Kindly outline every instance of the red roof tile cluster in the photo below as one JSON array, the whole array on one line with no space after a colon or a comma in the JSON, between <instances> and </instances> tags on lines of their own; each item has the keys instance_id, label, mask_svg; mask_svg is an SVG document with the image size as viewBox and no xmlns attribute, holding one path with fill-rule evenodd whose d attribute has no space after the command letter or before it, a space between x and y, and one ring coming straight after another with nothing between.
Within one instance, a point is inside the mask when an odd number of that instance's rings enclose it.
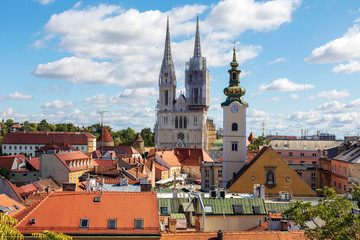
<instances>
[{"instance_id":1,"label":"red roof tile cluster","mask_svg":"<svg viewBox=\"0 0 360 240\"><path fill-rule=\"evenodd\" d=\"M181 166L181 163L179 162L177 157L173 151L169 150L164 150L156 152L157 157L158 156L171 167L174 167Z\"/></svg>"},{"instance_id":2,"label":"red roof tile cluster","mask_svg":"<svg viewBox=\"0 0 360 240\"><path fill-rule=\"evenodd\" d=\"M111 135L106 127L104 128L103 128L101 132L99 138L98 136L97 141L110 142L114 142L114 141Z\"/></svg>"},{"instance_id":3,"label":"red roof tile cluster","mask_svg":"<svg viewBox=\"0 0 360 240\"><path fill-rule=\"evenodd\" d=\"M14 133L9 133L5 134L3 140L3 144L46 144L52 141L55 142L62 142L66 141L68 143L72 145L88 145L88 138L94 138L96 137L87 132L80 132L82 133L76 132L16 132Z\"/></svg>"},{"instance_id":4,"label":"red roof tile cluster","mask_svg":"<svg viewBox=\"0 0 360 240\"><path fill-rule=\"evenodd\" d=\"M48 197L43 200L27 215L20 221L16 227L22 233L28 233L39 232L50 229L56 232L60 232L71 235L76 234L88 235L105 234L155 235L160 236L159 222L156 193L152 192L85 192L53 192ZM135 219L143 219L143 228L139 229L135 229ZM115 229L108 229L108 223L109 219L116 219ZM88 227L80 227L81 219L88 219ZM34 224L30 223L30 219L36 219ZM94 198L99 197L98 202Z\"/></svg>"},{"instance_id":5,"label":"red roof tile cluster","mask_svg":"<svg viewBox=\"0 0 360 240\"><path fill-rule=\"evenodd\" d=\"M213 161L210 157L203 149L187 148L176 148L175 150L174 148L174 152L177 157L179 162L184 166L200 166L201 162L205 161L208 162L213 162Z\"/></svg>"},{"instance_id":6,"label":"red roof tile cluster","mask_svg":"<svg viewBox=\"0 0 360 240\"><path fill-rule=\"evenodd\" d=\"M34 152L43 152L52 149L59 151L79 151L74 147L70 145L70 144L65 141L61 144L53 143L49 143L45 145Z\"/></svg>"},{"instance_id":7,"label":"red roof tile cluster","mask_svg":"<svg viewBox=\"0 0 360 240\"><path fill-rule=\"evenodd\" d=\"M96 151L100 151L94 155L102 157L101 156L101 152L102 150L104 154L105 153L108 151L113 151L116 153L116 157L118 158L125 157L130 157L134 154L140 154L137 150L130 146L101 146L103 147L99 147Z\"/></svg>"}]
</instances>

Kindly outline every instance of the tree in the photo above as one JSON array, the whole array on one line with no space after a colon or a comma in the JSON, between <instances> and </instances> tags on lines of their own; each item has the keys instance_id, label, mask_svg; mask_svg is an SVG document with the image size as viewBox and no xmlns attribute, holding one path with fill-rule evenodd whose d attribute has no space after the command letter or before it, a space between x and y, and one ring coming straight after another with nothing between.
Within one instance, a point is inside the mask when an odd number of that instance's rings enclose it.
<instances>
[{"instance_id":1,"label":"tree","mask_svg":"<svg viewBox=\"0 0 360 240\"><path fill-rule=\"evenodd\" d=\"M148 147L150 147L154 146L154 134L151 130L150 128L145 128L143 129L142 129L140 134L144 141L144 145Z\"/></svg>"},{"instance_id":2,"label":"tree","mask_svg":"<svg viewBox=\"0 0 360 240\"><path fill-rule=\"evenodd\" d=\"M3 167L0 167L0 176L2 176L6 178L7 179L9 179L10 173L11 172L7 169Z\"/></svg>"},{"instance_id":3,"label":"tree","mask_svg":"<svg viewBox=\"0 0 360 240\"><path fill-rule=\"evenodd\" d=\"M0 239L24 239L23 235L16 229L13 227L17 224L17 220L16 219L4 214L5 213L0 213Z\"/></svg>"},{"instance_id":4,"label":"tree","mask_svg":"<svg viewBox=\"0 0 360 240\"><path fill-rule=\"evenodd\" d=\"M259 150L260 146L268 145L270 142L271 141L265 138L267 137L263 136L258 136L258 137L253 139L252 141L247 147L248 150L255 150L255 151Z\"/></svg>"},{"instance_id":5,"label":"tree","mask_svg":"<svg viewBox=\"0 0 360 240\"><path fill-rule=\"evenodd\" d=\"M295 202L291 208L284 212L284 214L290 216L299 227L305 231L306 236L310 239L359 239L360 235L360 215L356 216L352 213L351 202L344 196L339 196L333 188L325 187L321 190L319 190L325 198L319 200L317 205L313 205L309 202L305 202L299 201ZM360 196L360 188L354 184L354 190L352 195L356 197ZM307 223L311 222L316 226L312 229Z\"/></svg>"},{"instance_id":6,"label":"tree","mask_svg":"<svg viewBox=\"0 0 360 240\"><path fill-rule=\"evenodd\" d=\"M62 233L58 233L51 231L46 230L41 233L33 233L32 236L37 238L41 240L72 240L72 237Z\"/></svg>"}]
</instances>

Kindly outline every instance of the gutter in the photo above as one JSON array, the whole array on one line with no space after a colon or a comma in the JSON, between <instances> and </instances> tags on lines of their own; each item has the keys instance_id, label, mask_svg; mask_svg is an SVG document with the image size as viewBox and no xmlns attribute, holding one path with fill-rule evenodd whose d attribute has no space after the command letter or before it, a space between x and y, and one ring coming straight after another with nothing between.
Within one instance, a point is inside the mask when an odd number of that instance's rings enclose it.
<instances>
[{"instance_id":1,"label":"gutter","mask_svg":"<svg viewBox=\"0 0 360 240\"><path fill-rule=\"evenodd\" d=\"M203 225L201 229L200 230L200 231L204 231L205 227L205 217L206 213L205 212L205 208L201 198L200 194L195 193L192 192L189 194L193 195L198 198L202 209L202 213Z\"/></svg>"}]
</instances>

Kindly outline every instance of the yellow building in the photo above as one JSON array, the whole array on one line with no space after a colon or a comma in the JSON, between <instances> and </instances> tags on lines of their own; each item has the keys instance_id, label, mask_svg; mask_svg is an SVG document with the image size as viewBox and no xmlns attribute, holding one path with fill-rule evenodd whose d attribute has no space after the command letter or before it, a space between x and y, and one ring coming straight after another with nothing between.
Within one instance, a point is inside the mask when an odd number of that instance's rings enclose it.
<instances>
[{"instance_id":1,"label":"yellow building","mask_svg":"<svg viewBox=\"0 0 360 240\"><path fill-rule=\"evenodd\" d=\"M263 147L250 163L244 166L227 185L228 190L233 193L252 193L254 184L260 184L265 186L265 195L278 195L280 191L285 191L297 196L316 196L316 193L304 182L302 178L298 176L296 172L292 170L286 162L270 147Z\"/></svg>"},{"instance_id":2,"label":"yellow building","mask_svg":"<svg viewBox=\"0 0 360 240\"><path fill-rule=\"evenodd\" d=\"M181 169L181 165L173 151L169 150L163 150L155 153L155 161L162 166L167 168L168 170L168 178L173 177L175 173L178 175L180 174Z\"/></svg>"},{"instance_id":3,"label":"yellow building","mask_svg":"<svg viewBox=\"0 0 360 240\"><path fill-rule=\"evenodd\" d=\"M79 151L79 152L58 153L54 154L42 154L39 160L39 166L41 177L45 179L51 177L54 179L57 184L62 185L63 182L78 183L79 181L79 177L83 175L86 172L93 169L93 167L97 165L91 158L84 154Z\"/></svg>"}]
</instances>

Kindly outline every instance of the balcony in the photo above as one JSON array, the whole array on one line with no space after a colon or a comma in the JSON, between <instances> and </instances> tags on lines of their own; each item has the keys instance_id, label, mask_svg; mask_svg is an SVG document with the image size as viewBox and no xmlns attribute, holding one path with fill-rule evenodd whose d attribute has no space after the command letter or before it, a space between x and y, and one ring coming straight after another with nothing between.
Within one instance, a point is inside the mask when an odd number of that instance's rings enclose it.
<instances>
[{"instance_id":1,"label":"balcony","mask_svg":"<svg viewBox=\"0 0 360 240\"><path fill-rule=\"evenodd\" d=\"M359 178L357 177L348 177L348 183L356 183L354 184L359 185Z\"/></svg>"}]
</instances>

